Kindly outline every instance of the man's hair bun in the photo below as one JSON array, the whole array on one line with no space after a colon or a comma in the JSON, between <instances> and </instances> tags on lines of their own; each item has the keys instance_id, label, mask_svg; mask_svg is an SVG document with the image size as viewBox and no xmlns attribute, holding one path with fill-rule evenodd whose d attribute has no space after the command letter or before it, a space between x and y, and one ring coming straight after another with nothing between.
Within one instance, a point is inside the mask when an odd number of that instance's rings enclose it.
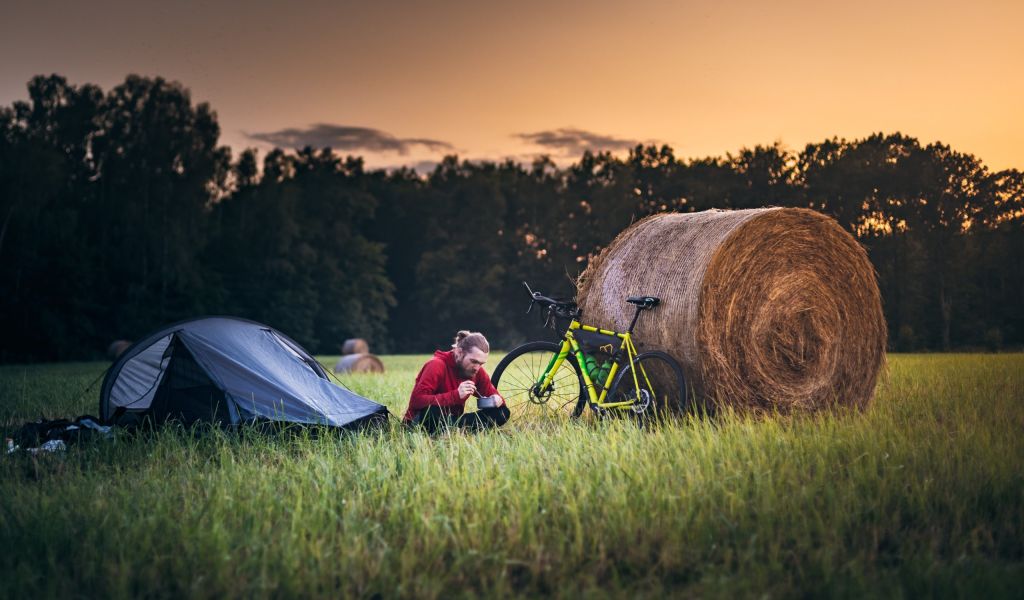
<instances>
[{"instance_id":1,"label":"man's hair bun","mask_svg":"<svg viewBox=\"0 0 1024 600\"><path fill-rule=\"evenodd\" d=\"M489 343L483 334L479 332L471 332L467 330L459 330L456 335L452 347L461 349L466 352L474 348L478 348L484 352L489 352Z\"/></svg>"}]
</instances>

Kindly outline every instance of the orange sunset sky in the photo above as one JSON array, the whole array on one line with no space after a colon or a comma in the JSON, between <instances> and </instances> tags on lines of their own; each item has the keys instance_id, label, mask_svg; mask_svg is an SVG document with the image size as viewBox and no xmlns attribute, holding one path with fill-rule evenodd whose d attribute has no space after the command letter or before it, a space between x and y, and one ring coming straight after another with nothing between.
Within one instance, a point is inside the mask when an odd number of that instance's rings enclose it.
<instances>
[{"instance_id":1,"label":"orange sunset sky","mask_svg":"<svg viewBox=\"0 0 1024 600\"><path fill-rule=\"evenodd\" d=\"M979 157L992 169L1024 168L1024 0L815 2L799 0L771 2L420 2L167 2L112 0L93 2L25 2L5 7L0 32L0 105L27 98L25 83L35 74L61 73L74 83L97 83L107 90L130 73L164 76L190 87L194 101L208 101L218 113L223 142L237 149L312 144L366 157L369 166L426 165L454 152L464 158L529 160L543 152L566 164L587 148L623 152L637 142L667 143L685 158L735 153L739 148L778 141L794 151L830 136L853 138L897 130L926 142L940 141Z\"/></svg>"}]
</instances>

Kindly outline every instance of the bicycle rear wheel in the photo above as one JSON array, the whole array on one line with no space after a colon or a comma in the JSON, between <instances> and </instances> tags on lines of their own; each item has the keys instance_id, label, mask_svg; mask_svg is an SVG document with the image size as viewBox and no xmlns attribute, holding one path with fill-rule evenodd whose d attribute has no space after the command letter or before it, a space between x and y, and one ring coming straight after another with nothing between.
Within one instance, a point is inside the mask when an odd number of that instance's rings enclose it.
<instances>
[{"instance_id":1,"label":"bicycle rear wheel","mask_svg":"<svg viewBox=\"0 0 1024 600\"><path fill-rule=\"evenodd\" d=\"M553 375L552 384L541 394L535 386L554 356L560 351L561 344L549 342L530 342L514 349L500 361L492 376L492 382L506 402L511 412L510 421L538 421L551 418L574 418L580 415L585 405L584 386L579 366L574 357L568 356Z\"/></svg>"},{"instance_id":2,"label":"bicycle rear wheel","mask_svg":"<svg viewBox=\"0 0 1024 600\"><path fill-rule=\"evenodd\" d=\"M676 361L665 352L653 351L640 354L617 375L608 396L610 402L633 402L633 405L624 410L614 410L619 414L629 414L644 418L655 418L666 415L670 411L686 412L687 406L687 391L682 369ZM637 375L634 381L634 369Z\"/></svg>"}]
</instances>

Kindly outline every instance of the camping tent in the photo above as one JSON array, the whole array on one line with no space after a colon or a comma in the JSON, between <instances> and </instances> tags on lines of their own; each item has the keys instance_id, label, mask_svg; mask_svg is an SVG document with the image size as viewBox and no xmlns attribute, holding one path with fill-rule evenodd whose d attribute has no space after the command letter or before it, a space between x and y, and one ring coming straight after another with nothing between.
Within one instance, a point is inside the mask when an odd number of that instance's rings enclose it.
<instances>
[{"instance_id":1,"label":"camping tent","mask_svg":"<svg viewBox=\"0 0 1024 600\"><path fill-rule=\"evenodd\" d=\"M100 393L100 415L102 419L122 425L136 424L147 416L157 423L172 419L187 425L198 422L211 422L223 425L264 420L351 427L386 417L387 409L383 406L330 383L322 366L293 340L266 325L231 317L207 317L183 321L163 328L141 339L122 354L107 373Z\"/></svg>"}]
</instances>

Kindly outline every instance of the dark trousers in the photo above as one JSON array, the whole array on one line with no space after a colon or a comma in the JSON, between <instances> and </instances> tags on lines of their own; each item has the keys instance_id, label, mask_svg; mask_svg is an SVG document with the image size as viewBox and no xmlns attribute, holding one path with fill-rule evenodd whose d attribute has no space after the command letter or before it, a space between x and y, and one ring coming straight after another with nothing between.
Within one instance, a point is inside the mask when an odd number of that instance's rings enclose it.
<instances>
[{"instance_id":1,"label":"dark trousers","mask_svg":"<svg viewBox=\"0 0 1024 600\"><path fill-rule=\"evenodd\" d=\"M439 406L431 406L415 414L412 423L421 427L430 433L435 433L450 428L458 428L467 431L479 431L504 425L510 417L510 412L506 405L497 407L480 409L475 412L464 414L457 418L444 414Z\"/></svg>"}]
</instances>

